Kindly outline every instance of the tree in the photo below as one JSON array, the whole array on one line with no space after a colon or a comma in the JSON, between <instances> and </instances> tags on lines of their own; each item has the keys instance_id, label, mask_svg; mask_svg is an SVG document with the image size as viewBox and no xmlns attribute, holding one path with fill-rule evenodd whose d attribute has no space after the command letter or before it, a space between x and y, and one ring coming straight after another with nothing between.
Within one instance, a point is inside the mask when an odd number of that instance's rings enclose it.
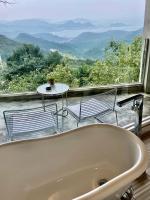
<instances>
[{"instance_id":1,"label":"tree","mask_svg":"<svg viewBox=\"0 0 150 200\"><path fill-rule=\"evenodd\" d=\"M35 70L38 71L42 69L45 65L45 61L43 55L40 50L40 48L29 44L24 44L23 46L15 50L12 55L7 60L7 68L4 73L4 75L6 79L10 80L14 79L17 75L17 77L26 74L30 73L30 72Z\"/></svg>"},{"instance_id":2,"label":"tree","mask_svg":"<svg viewBox=\"0 0 150 200\"><path fill-rule=\"evenodd\" d=\"M51 52L47 55L46 60L46 62L47 66L51 66L53 69L56 65L61 64L63 57L58 51L53 51L55 52Z\"/></svg>"},{"instance_id":3,"label":"tree","mask_svg":"<svg viewBox=\"0 0 150 200\"><path fill-rule=\"evenodd\" d=\"M111 66L106 64L105 61L97 61L93 67L91 71L91 73L89 79L90 83L93 85L106 85L110 84L115 83L116 75L116 68L111 67Z\"/></svg>"},{"instance_id":4,"label":"tree","mask_svg":"<svg viewBox=\"0 0 150 200\"><path fill-rule=\"evenodd\" d=\"M17 77L11 81L10 82L6 82L7 86L7 90L10 92L20 92L31 91L35 91L37 87L41 84L45 83L47 81L46 78L47 72L43 71L42 73L37 71L34 71L30 73L19 77Z\"/></svg>"},{"instance_id":5,"label":"tree","mask_svg":"<svg viewBox=\"0 0 150 200\"><path fill-rule=\"evenodd\" d=\"M132 42L131 44L125 43L126 42L111 41L107 48L105 50L105 56L103 60L96 62L91 71L90 77L89 81L90 81L92 85L97 85L101 84L102 85L111 84L130 83L134 82L138 82L140 69L141 52L142 46L142 41L141 37L136 37Z\"/></svg>"},{"instance_id":6,"label":"tree","mask_svg":"<svg viewBox=\"0 0 150 200\"><path fill-rule=\"evenodd\" d=\"M109 48L106 49L105 54L105 61L106 65L111 67L110 70L114 71L115 67L116 69L116 76L115 83L128 83L137 82L139 78L140 66L141 57L142 43L142 39L141 37L137 37L131 42L133 43L129 44L124 42L114 42L109 45Z\"/></svg>"},{"instance_id":7,"label":"tree","mask_svg":"<svg viewBox=\"0 0 150 200\"><path fill-rule=\"evenodd\" d=\"M84 64L80 66L79 66L77 70L76 75L77 78L79 83L79 87L85 86L89 84L89 78L91 71L91 67L88 65Z\"/></svg>"},{"instance_id":8,"label":"tree","mask_svg":"<svg viewBox=\"0 0 150 200\"><path fill-rule=\"evenodd\" d=\"M50 52L46 57L42 54L39 48L32 45L25 45L15 50L11 56L7 60L7 66L0 68L5 71L5 80L0 75L0 88L7 91L13 91L18 92L35 90L37 86L47 81L47 75L54 77L56 82L63 82L68 84L72 87L78 87L93 85L104 85L113 84L128 83L137 82L139 77L142 42L141 37L136 37L130 44L125 42L113 41L109 44L105 50L105 55L103 59L97 61L85 60L70 59L69 57L64 57L58 52ZM3 72L1 72L2 76L4 74Z\"/></svg>"},{"instance_id":9,"label":"tree","mask_svg":"<svg viewBox=\"0 0 150 200\"><path fill-rule=\"evenodd\" d=\"M105 47L105 52L106 52L110 51L115 53L117 55L121 47L122 43L118 41L113 40L111 41L110 42L106 48Z\"/></svg>"},{"instance_id":10,"label":"tree","mask_svg":"<svg viewBox=\"0 0 150 200\"><path fill-rule=\"evenodd\" d=\"M78 86L78 81L76 77L75 78L75 73L73 69L66 65L65 66L63 64L57 65L53 72L52 72L49 74L47 75L50 76L54 77L55 81L58 82L66 83L70 85L71 87L75 87Z\"/></svg>"}]
</instances>

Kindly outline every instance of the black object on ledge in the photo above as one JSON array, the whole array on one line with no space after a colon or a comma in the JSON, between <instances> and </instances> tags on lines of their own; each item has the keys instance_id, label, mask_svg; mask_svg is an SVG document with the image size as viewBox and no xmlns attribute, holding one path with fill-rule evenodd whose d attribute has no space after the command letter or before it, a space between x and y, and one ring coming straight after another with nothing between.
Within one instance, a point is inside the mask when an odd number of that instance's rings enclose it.
<instances>
[{"instance_id":1,"label":"black object on ledge","mask_svg":"<svg viewBox=\"0 0 150 200\"><path fill-rule=\"evenodd\" d=\"M51 90L51 86L47 86L46 89L47 91Z\"/></svg>"}]
</instances>

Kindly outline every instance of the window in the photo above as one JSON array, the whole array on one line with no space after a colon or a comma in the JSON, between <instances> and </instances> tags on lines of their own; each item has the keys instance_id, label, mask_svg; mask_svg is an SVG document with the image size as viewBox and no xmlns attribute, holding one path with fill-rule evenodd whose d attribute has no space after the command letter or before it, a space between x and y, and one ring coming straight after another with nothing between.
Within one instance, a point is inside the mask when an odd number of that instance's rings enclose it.
<instances>
[{"instance_id":1,"label":"window","mask_svg":"<svg viewBox=\"0 0 150 200\"><path fill-rule=\"evenodd\" d=\"M14 4L10 4L6 5L0 4L0 92L17 92L32 91L36 90L37 86L47 81L52 76L56 81L68 83L72 87L78 87L127 83L132 83L139 82L140 66L142 43L142 39L145 1L141 0L128 0L124 1L118 0L60 0L52 1L46 0L43 4L43 1L38 1L38 5L34 0L16 0Z\"/></svg>"}]
</instances>

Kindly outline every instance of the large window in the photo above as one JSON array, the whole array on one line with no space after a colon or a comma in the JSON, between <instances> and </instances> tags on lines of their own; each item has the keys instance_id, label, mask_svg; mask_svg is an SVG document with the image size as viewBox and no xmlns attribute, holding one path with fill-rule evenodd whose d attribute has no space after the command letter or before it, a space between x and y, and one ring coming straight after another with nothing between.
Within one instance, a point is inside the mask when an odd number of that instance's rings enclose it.
<instances>
[{"instance_id":1,"label":"large window","mask_svg":"<svg viewBox=\"0 0 150 200\"><path fill-rule=\"evenodd\" d=\"M113 84L128 83L134 83L139 81L140 66L142 43L142 38L145 2L142 0L128 0L124 1L120 0L59 0L51 1L17 0L12 4L7 4L0 3L0 92L16 92L33 91L41 84L45 82L51 77L57 81L67 83L72 87L78 87Z\"/></svg>"}]
</instances>

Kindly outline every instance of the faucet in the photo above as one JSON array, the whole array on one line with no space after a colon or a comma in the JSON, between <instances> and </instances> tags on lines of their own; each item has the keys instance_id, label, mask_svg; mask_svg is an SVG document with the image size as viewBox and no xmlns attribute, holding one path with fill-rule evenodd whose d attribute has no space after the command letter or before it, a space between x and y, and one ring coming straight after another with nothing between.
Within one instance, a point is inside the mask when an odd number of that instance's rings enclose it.
<instances>
[{"instance_id":1,"label":"faucet","mask_svg":"<svg viewBox=\"0 0 150 200\"><path fill-rule=\"evenodd\" d=\"M132 101L133 101L133 104L131 108L134 112L135 111L136 114L135 127L133 132L138 136L140 136L141 131L142 127L142 119L143 109L143 105L144 95L142 94L138 94L133 96L132 96L121 101L118 101L117 104L120 108L121 107Z\"/></svg>"}]
</instances>

